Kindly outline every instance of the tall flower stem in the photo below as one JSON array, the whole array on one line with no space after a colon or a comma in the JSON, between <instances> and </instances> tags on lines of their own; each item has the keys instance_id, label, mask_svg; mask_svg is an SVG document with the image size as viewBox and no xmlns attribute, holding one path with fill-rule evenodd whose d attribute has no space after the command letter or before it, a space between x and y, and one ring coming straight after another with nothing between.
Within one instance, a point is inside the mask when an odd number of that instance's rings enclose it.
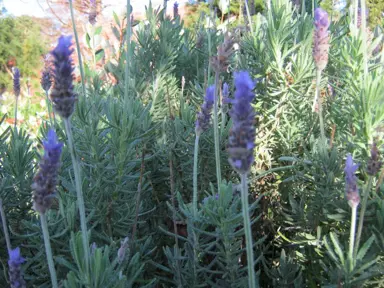
<instances>
[{"instance_id":1,"label":"tall flower stem","mask_svg":"<svg viewBox=\"0 0 384 288\"><path fill-rule=\"evenodd\" d=\"M219 74L220 73L216 72L215 77L215 87L214 104L214 108L213 106L214 111L213 120L215 151L216 166L217 182L218 190L218 194L220 194L221 176L220 150L219 132L218 123L218 103L219 83Z\"/></svg>"},{"instance_id":2,"label":"tall flower stem","mask_svg":"<svg viewBox=\"0 0 384 288\"><path fill-rule=\"evenodd\" d=\"M4 212L2 199L0 199L0 212L2 223L4 235L6 243L7 249L9 252L12 249L9 235L8 230L8 225L7 227L5 212Z\"/></svg>"},{"instance_id":3,"label":"tall flower stem","mask_svg":"<svg viewBox=\"0 0 384 288\"><path fill-rule=\"evenodd\" d=\"M57 278L53 260L52 252L50 243L50 239L46 217L44 213L41 213L40 216L41 223L44 241L47 259L49 269L51 278L52 286L52 287L57 288L58 288Z\"/></svg>"},{"instance_id":4,"label":"tall flower stem","mask_svg":"<svg viewBox=\"0 0 384 288\"><path fill-rule=\"evenodd\" d=\"M70 10L72 23L75 37L77 50L78 58L79 62L79 66L81 77L82 89L83 97L87 96L86 95L85 88L85 79L84 72L82 64L82 60L80 46L77 32L75 20L74 16L72 0L69 0Z\"/></svg>"},{"instance_id":5,"label":"tall flower stem","mask_svg":"<svg viewBox=\"0 0 384 288\"><path fill-rule=\"evenodd\" d=\"M357 29L358 23L358 6L359 0L354 0L354 24L356 27Z\"/></svg>"},{"instance_id":6,"label":"tall flower stem","mask_svg":"<svg viewBox=\"0 0 384 288\"><path fill-rule=\"evenodd\" d=\"M130 56L131 36L131 26L130 15L131 11L130 10L131 6L130 4L130 0L127 0L127 16L126 35L127 47L126 52L126 56L125 75L125 84L124 97L126 102L128 98L129 88L130 68Z\"/></svg>"},{"instance_id":7,"label":"tall flower stem","mask_svg":"<svg viewBox=\"0 0 384 288\"><path fill-rule=\"evenodd\" d=\"M244 1L245 6L248 19L248 21L251 33L251 34L254 38L255 36L253 29L253 25L249 9L248 2L247 0ZM270 10L270 4L268 5L267 3L268 10Z\"/></svg>"},{"instance_id":8,"label":"tall flower stem","mask_svg":"<svg viewBox=\"0 0 384 288\"><path fill-rule=\"evenodd\" d=\"M371 189L372 188L373 176L369 176L368 180L361 205L361 208L359 218L358 228L356 238L356 244L354 253L357 255L361 238L362 231L364 222L364 218L367 204Z\"/></svg>"},{"instance_id":9,"label":"tall flower stem","mask_svg":"<svg viewBox=\"0 0 384 288\"><path fill-rule=\"evenodd\" d=\"M357 211L357 205L353 205L352 207L351 224L350 234L349 251L350 270L351 271L353 270L354 264L354 249L355 238Z\"/></svg>"},{"instance_id":10,"label":"tall flower stem","mask_svg":"<svg viewBox=\"0 0 384 288\"><path fill-rule=\"evenodd\" d=\"M325 134L324 121L323 114L322 103L320 95L321 74L322 72L321 70L317 69L316 72L316 93L315 100L313 104L313 110L314 110L316 103L317 100L318 108L319 119L321 138L324 145L325 141Z\"/></svg>"},{"instance_id":11,"label":"tall flower stem","mask_svg":"<svg viewBox=\"0 0 384 288\"><path fill-rule=\"evenodd\" d=\"M18 104L18 98L20 97L16 96L15 110L14 115L15 119L13 120L15 121L14 124L14 128L16 131L17 125L17 120Z\"/></svg>"},{"instance_id":12,"label":"tall flower stem","mask_svg":"<svg viewBox=\"0 0 384 288\"><path fill-rule=\"evenodd\" d=\"M248 287L256 288L256 276L254 270L254 262L253 243L251 229L251 224L249 212L248 192L247 179L247 175L244 173L240 174L241 180L241 194L242 210L244 223L244 227L246 244L247 261L248 271Z\"/></svg>"},{"instance_id":13,"label":"tall flower stem","mask_svg":"<svg viewBox=\"0 0 384 288\"><path fill-rule=\"evenodd\" d=\"M363 64L364 62L364 78L365 84L368 74L368 64L367 45L367 41L366 22L366 2L365 0L361 0L360 2L361 6L361 23L362 41L363 59L364 59Z\"/></svg>"},{"instance_id":14,"label":"tall flower stem","mask_svg":"<svg viewBox=\"0 0 384 288\"><path fill-rule=\"evenodd\" d=\"M80 168L75 156L71 126L70 120L67 118L63 118L68 141L68 145L70 152L75 176L75 180L78 204L80 217L80 221L82 233L83 247L86 256L85 261L87 271L89 271L89 258L90 256L87 227L85 213L85 208L82 190L81 180L80 173Z\"/></svg>"},{"instance_id":15,"label":"tall flower stem","mask_svg":"<svg viewBox=\"0 0 384 288\"><path fill-rule=\"evenodd\" d=\"M45 91L46 97L46 103L48 111L50 122L51 127L53 127L52 113L51 105L48 94L48 91Z\"/></svg>"},{"instance_id":16,"label":"tall flower stem","mask_svg":"<svg viewBox=\"0 0 384 288\"><path fill-rule=\"evenodd\" d=\"M195 142L194 153L194 157L193 176L193 214L196 219L197 215L197 211L198 193L197 181L198 175L198 160L199 146L199 142L200 136L198 135L196 135Z\"/></svg>"}]
</instances>

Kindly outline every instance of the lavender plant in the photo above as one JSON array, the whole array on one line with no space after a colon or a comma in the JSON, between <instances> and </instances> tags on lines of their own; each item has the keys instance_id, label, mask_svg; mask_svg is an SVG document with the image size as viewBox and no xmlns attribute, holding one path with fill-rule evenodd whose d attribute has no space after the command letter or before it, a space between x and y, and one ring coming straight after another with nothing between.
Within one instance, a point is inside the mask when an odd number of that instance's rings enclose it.
<instances>
[{"instance_id":1,"label":"lavender plant","mask_svg":"<svg viewBox=\"0 0 384 288\"><path fill-rule=\"evenodd\" d=\"M323 115L322 104L322 100L320 97L320 92L321 74L327 64L328 60L329 41L328 28L330 23L327 12L326 12L320 8L316 8L315 13L315 25L314 42L313 55L315 63L316 69L316 94L312 108L312 111L315 112L317 106L319 116L320 126L320 130L323 143L325 142L325 132Z\"/></svg>"},{"instance_id":2,"label":"lavender plant","mask_svg":"<svg viewBox=\"0 0 384 288\"><path fill-rule=\"evenodd\" d=\"M45 93L46 97L46 105L47 105L50 122L50 125L53 126L52 115L51 106L51 102L49 98L49 91L52 85L52 77L51 72L49 68L45 67L43 71L42 72L41 80L40 82L43 89Z\"/></svg>"},{"instance_id":3,"label":"lavender plant","mask_svg":"<svg viewBox=\"0 0 384 288\"><path fill-rule=\"evenodd\" d=\"M69 47L72 45L71 40L71 36L61 36L55 49L51 52L54 58L54 85L51 93L51 97L55 110L63 119L67 136L75 177L76 187L78 206L80 214L81 229L83 234L83 248L86 252L85 255L89 255L89 248L88 235L85 212L85 208L81 182L80 168L75 155L74 146L70 118L74 110L74 106L77 96L73 90L73 70L71 56L74 50ZM89 270L88 257L85 257L86 269Z\"/></svg>"},{"instance_id":4,"label":"lavender plant","mask_svg":"<svg viewBox=\"0 0 384 288\"><path fill-rule=\"evenodd\" d=\"M199 140L202 132L204 132L208 127L210 123L211 113L212 108L214 104L215 90L215 86L211 86L207 88L206 93L203 104L201 107L201 112L197 116L195 132L196 131L194 158L193 183L193 209L195 217L197 216L198 189L197 185L198 171L198 162Z\"/></svg>"},{"instance_id":5,"label":"lavender plant","mask_svg":"<svg viewBox=\"0 0 384 288\"><path fill-rule=\"evenodd\" d=\"M244 71L234 74L236 91L234 95L233 106L230 115L233 121L233 126L230 133L228 149L229 157L229 161L234 170L241 176L241 194L242 206L247 253L248 279L248 283L249 287L257 287L257 283L254 264L253 244L249 211L247 179L247 175L254 160L253 153L255 138L255 129L254 122L255 114L251 103L254 97L253 89L255 84L247 72Z\"/></svg>"},{"instance_id":6,"label":"lavender plant","mask_svg":"<svg viewBox=\"0 0 384 288\"><path fill-rule=\"evenodd\" d=\"M319 286L376 287L382 284L383 232L383 179L380 162L382 127L383 123L381 61L370 53L372 44L364 57L363 36L351 33L348 14L333 18L330 26L318 15L299 13L288 0L271 1L267 13L249 18L246 28L226 25L230 38L220 31L221 26L206 27L204 20L191 29L151 5L146 10L146 21L136 20L139 24L132 29L126 18L115 15L114 35L117 41L111 51L104 46L106 56L111 52L112 59L104 68L108 74L91 71L84 76L84 90L73 81L72 42L64 37L54 51L55 71L51 97L56 113L71 121L71 139L77 148L63 147L62 172L56 177L57 199L42 197L51 206L48 213L50 241L59 282L65 287L252 287L257 281L260 287L315 287ZM38 162L33 144L26 131L8 129L0 133L0 192L10 229L10 237L16 248L21 246L26 262L24 273L27 286L50 286L46 259L41 252L42 244L38 220L31 209L30 190L34 168ZM87 258L84 234L77 229L76 190L82 188L92 248ZM318 139L318 115L310 112L315 88L326 107L327 147ZM203 103L207 87L215 91L218 116L211 130L207 111L213 103L208 92ZM218 97L222 82L222 99L230 97L229 85L234 87L234 98L227 103ZM312 71L323 70L319 86ZM217 158L220 163L222 181L217 183ZM56 125L57 138L62 139L66 134ZM6 283L8 273L0 273L0 283ZM345 177L345 156L353 153L353 162L349 156ZM71 179L81 162L81 175ZM313 15L315 20L317 38L313 39ZM46 136L48 127L42 126L39 133ZM215 72L215 88L209 87L213 82L211 71ZM216 19L212 2L210 20ZM196 119L196 109L202 105L203 110ZM361 203L357 205L357 189L361 194ZM6 249L0 249L0 258L7 254ZM312 3L306 3L312 13ZM225 105L233 108L229 114ZM215 144L215 129L219 136ZM114 78L114 86L107 81ZM354 162L360 163L357 171Z\"/></svg>"},{"instance_id":7,"label":"lavender plant","mask_svg":"<svg viewBox=\"0 0 384 288\"><path fill-rule=\"evenodd\" d=\"M15 120L14 118L15 123L14 126L16 130L17 124L17 117L18 101L20 94L20 72L18 68L16 67L14 67L13 72L13 89L16 101L15 108Z\"/></svg>"},{"instance_id":8,"label":"lavender plant","mask_svg":"<svg viewBox=\"0 0 384 288\"><path fill-rule=\"evenodd\" d=\"M31 187L33 190L33 207L40 215L41 223L44 239L47 259L53 287L58 287L56 272L54 265L46 216L46 212L51 208L53 199L55 195L55 191L57 183L57 176L60 163L60 158L63 144L59 142L54 131L50 130L47 136L47 140L43 144L45 153L40 164L40 168L34 179Z\"/></svg>"},{"instance_id":9,"label":"lavender plant","mask_svg":"<svg viewBox=\"0 0 384 288\"><path fill-rule=\"evenodd\" d=\"M9 258L8 263L9 269L10 287L13 288L24 288L26 287L26 283L23 278L21 267L21 266L25 261L25 260L21 255L20 251L20 247L17 247L17 248L9 250Z\"/></svg>"}]
</instances>

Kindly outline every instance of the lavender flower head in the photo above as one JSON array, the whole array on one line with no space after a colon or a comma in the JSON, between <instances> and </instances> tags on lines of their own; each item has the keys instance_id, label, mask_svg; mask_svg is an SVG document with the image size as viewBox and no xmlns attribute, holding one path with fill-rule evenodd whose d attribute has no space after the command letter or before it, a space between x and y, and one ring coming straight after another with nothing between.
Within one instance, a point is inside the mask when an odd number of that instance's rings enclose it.
<instances>
[{"instance_id":1,"label":"lavender flower head","mask_svg":"<svg viewBox=\"0 0 384 288\"><path fill-rule=\"evenodd\" d=\"M13 87L14 93L16 97L19 97L20 93L20 72L18 68L16 67L14 67L13 70Z\"/></svg>"},{"instance_id":2,"label":"lavender flower head","mask_svg":"<svg viewBox=\"0 0 384 288\"><path fill-rule=\"evenodd\" d=\"M97 7L96 0L90 0L90 11L88 15L88 19L90 24L93 25L95 25L97 21L96 19L97 17Z\"/></svg>"},{"instance_id":3,"label":"lavender flower head","mask_svg":"<svg viewBox=\"0 0 384 288\"><path fill-rule=\"evenodd\" d=\"M63 118L69 118L72 114L74 110L74 104L77 99L77 95L73 92L73 71L71 55L74 50L69 47L72 45L71 36L61 36L58 41L58 45L56 47L51 53L54 58L54 71L53 75L54 81L54 86L51 93L51 97L55 111Z\"/></svg>"},{"instance_id":4,"label":"lavender flower head","mask_svg":"<svg viewBox=\"0 0 384 288\"><path fill-rule=\"evenodd\" d=\"M173 17L175 18L179 17L179 13L178 8L179 5L176 1L173 6Z\"/></svg>"},{"instance_id":5,"label":"lavender flower head","mask_svg":"<svg viewBox=\"0 0 384 288\"><path fill-rule=\"evenodd\" d=\"M11 288L22 288L26 287L26 284L22 276L21 265L21 264L25 262L25 259L21 256L19 247L16 248L8 251L9 255L8 266L9 264L9 273Z\"/></svg>"},{"instance_id":6,"label":"lavender flower head","mask_svg":"<svg viewBox=\"0 0 384 288\"><path fill-rule=\"evenodd\" d=\"M357 179L355 175L355 173L358 169L358 165L353 163L353 159L351 155L349 153L347 156L344 172L345 171L346 193L346 197L348 201L348 204L353 208L358 206L360 202L360 198L356 181Z\"/></svg>"},{"instance_id":7,"label":"lavender flower head","mask_svg":"<svg viewBox=\"0 0 384 288\"><path fill-rule=\"evenodd\" d=\"M198 113L196 123L195 122L196 127L195 129L197 136L200 136L202 132L204 132L208 127L210 123L211 113L213 107L215 94L215 86L213 85L206 89L206 94L205 96L203 105L201 107L201 112Z\"/></svg>"},{"instance_id":8,"label":"lavender flower head","mask_svg":"<svg viewBox=\"0 0 384 288\"><path fill-rule=\"evenodd\" d=\"M46 141L43 141L44 150L45 152L43 157L40 163L40 168L33 180L32 189L34 190L33 194L34 208L37 212L43 214L50 208L52 204L52 200L55 195L55 190L57 183L57 178L58 170L60 166L60 158L63 144L58 141L56 134L53 130L49 130Z\"/></svg>"},{"instance_id":9,"label":"lavender flower head","mask_svg":"<svg viewBox=\"0 0 384 288\"><path fill-rule=\"evenodd\" d=\"M234 74L236 91L234 95L234 99L231 101L233 105L230 114L233 121L233 125L230 132L228 148L229 156L229 162L236 171L241 174L245 174L249 172L251 165L254 160L253 153L255 137L255 129L254 125L255 119L255 113L251 103L255 96L252 90L254 89L255 85L248 72L242 71Z\"/></svg>"},{"instance_id":10,"label":"lavender flower head","mask_svg":"<svg viewBox=\"0 0 384 288\"><path fill-rule=\"evenodd\" d=\"M315 63L317 70L322 71L326 66L328 62L329 40L329 34L328 30L330 23L327 12L320 8L315 9L315 17L314 26L315 24L314 40L313 55Z\"/></svg>"},{"instance_id":11,"label":"lavender flower head","mask_svg":"<svg viewBox=\"0 0 384 288\"><path fill-rule=\"evenodd\" d=\"M371 150L371 157L368 161L367 169L367 173L372 176L375 176L380 170L383 163L384 162L380 161L380 153L378 148L377 147L376 143L373 143Z\"/></svg>"},{"instance_id":12,"label":"lavender flower head","mask_svg":"<svg viewBox=\"0 0 384 288\"><path fill-rule=\"evenodd\" d=\"M52 76L50 71L49 68L45 68L42 72L42 75L40 83L41 83L41 86L46 93L48 93L49 89L51 88L52 82Z\"/></svg>"}]
</instances>

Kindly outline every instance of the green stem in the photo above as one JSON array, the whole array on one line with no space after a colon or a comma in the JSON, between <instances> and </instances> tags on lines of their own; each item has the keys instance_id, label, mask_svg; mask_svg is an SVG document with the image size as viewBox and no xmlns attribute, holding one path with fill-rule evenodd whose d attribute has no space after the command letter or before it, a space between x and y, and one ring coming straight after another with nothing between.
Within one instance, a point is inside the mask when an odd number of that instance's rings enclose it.
<instances>
[{"instance_id":1,"label":"green stem","mask_svg":"<svg viewBox=\"0 0 384 288\"><path fill-rule=\"evenodd\" d=\"M321 98L320 95L320 91L321 75L322 71L318 69L316 72L316 94L314 103L313 108L313 112L315 107L316 102L317 100L318 108L319 119L321 138L324 145L326 139L325 136L325 132L323 115Z\"/></svg>"},{"instance_id":2,"label":"green stem","mask_svg":"<svg viewBox=\"0 0 384 288\"><path fill-rule=\"evenodd\" d=\"M83 247L86 256L85 259L86 267L86 271L89 271L89 258L90 256L87 227L85 213L85 208L82 190L81 178L80 173L80 169L78 161L76 160L72 135L71 126L70 120L67 117L64 121L65 128L67 136L69 150L70 150L71 157L74 170L75 179L77 196L78 205L80 217L80 221L82 233Z\"/></svg>"},{"instance_id":3,"label":"green stem","mask_svg":"<svg viewBox=\"0 0 384 288\"><path fill-rule=\"evenodd\" d=\"M8 225L7 227L5 212L4 212L2 199L0 199L0 214L1 216L3 229L6 242L7 250L10 251L12 249L9 235L8 230Z\"/></svg>"},{"instance_id":4,"label":"green stem","mask_svg":"<svg viewBox=\"0 0 384 288\"><path fill-rule=\"evenodd\" d=\"M351 224L350 234L349 251L350 270L351 271L352 271L354 266L354 259L353 255L354 251L355 233L356 229L356 221L357 209L357 205L355 205L352 207Z\"/></svg>"},{"instance_id":5,"label":"green stem","mask_svg":"<svg viewBox=\"0 0 384 288\"><path fill-rule=\"evenodd\" d=\"M220 196L221 175L220 151L219 131L218 124L218 102L219 82L219 74L220 73L216 72L215 77L215 85L214 106L214 114L213 121L214 135L215 151L216 167L217 181L218 189L218 193Z\"/></svg>"},{"instance_id":6,"label":"green stem","mask_svg":"<svg viewBox=\"0 0 384 288\"><path fill-rule=\"evenodd\" d=\"M256 276L254 270L254 260L253 245L251 228L251 224L249 212L248 193L247 180L247 176L244 172L244 174L240 174L241 178L241 192L242 210L244 223L244 227L246 244L247 261L248 273L248 287L253 288L257 287L256 284Z\"/></svg>"},{"instance_id":7,"label":"green stem","mask_svg":"<svg viewBox=\"0 0 384 288\"><path fill-rule=\"evenodd\" d=\"M221 127L220 132L222 136L223 134L226 122L227 105L225 104L223 104L223 100L220 108L221 110L221 124L220 129Z\"/></svg>"},{"instance_id":8,"label":"green stem","mask_svg":"<svg viewBox=\"0 0 384 288\"><path fill-rule=\"evenodd\" d=\"M82 64L81 52L80 47L76 25L74 16L72 0L69 0L70 10L72 23L75 37L77 50L78 58L79 62L79 66L81 77L82 88L83 96L84 97L86 96L85 87L85 82L84 84L85 79L84 72Z\"/></svg>"},{"instance_id":9,"label":"green stem","mask_svg":"<svg viewBox=\"0 0 384 288\"><path fill-rule=\"evenodd\" d=\"M315 0L312 0L312 17L314 17L315 11Z\"/></svg>"},{"instance_id":10,"label":"green stem","mask_svg":"<svg viewBox=\"0 0 384 288\"><path fill-rule=\"evenodd\" d=\"M51 127L53 127L52 114L51 116L52 112L50 102L48 94L48 91L45 91L46 95L46 102L49 116L50 122Z\"/></svg>"},{"instance_id":11,"label":"green stem","mask_svg":"<svg viewBox=\"0 0 384 288\"><path fill-rule=\"evenodd\" d=\"M368 63L367 46L367 42L366 23L366 4L365 0L361 0L361 23L362 41L363 59L364 59L363 64L364 62L364 80L366 81L368 74Z\"/></svg>"},{"instance_id":12,"label":"green stem","mask_svg":"<svg viewBox=\"0 0 384 288\"><path fill-rule=\"evenodd\" d=\"M357 30L358 22L358 6L359 0L355 0L354 3L354 24Z\"/></svg>"},{"instance_id":13,"label":"green stem","mask_svg":"<svg viewBox=\"0 0 384 288\"><path fill-rule=\"evenodd\" d=\"M193 176L193 213L195 220L197 216L197 211L198 193L197 181L198 173L198 162L199 144L199 140L200 138L198 134L197 134L195 139L194 156Z\"/></svg>"},{"instance_id":14,"label":"green stem","mask_svg":"<svg viewBox=\"0 0 384 288\"><path fill-rule=\"evenodd\" d=\"M40 216L41 223L44 241L47 259L49 269L51 278L52 286L52 287L57 288L58 288L57 278L53 260L52 252L50 243L50 239L47 222L46 218L45 213L41 213Z\"/></svg>"},{"instance_id":15,"label":"green stem","mask_svg":"<svg viewBox=\"0 0 384 288\"><path fill-rule=\"evenodd\" d=\"M252 22L249 9L248 5L248 1L246 0L244 0L246 11L250 28L251 32L251 34L254 38L255 36L255 34L254 34ZM270 4L268 8L269 10L270 8ZM268 1L270 0L266 0Z\"/></svg>"},{"instance_id":16,"label":"green stem","mask_svg":"<svg viewBox=\"0 0 384 288\"><path fill-rule=\"evenodd\" d=\"M17 120L18 104L18 98L20 97L16 96L15 110L15 114L14 116L15 118L14 121L15 119L14 126L15 131L17 127Z\"/></svg>"},{"instance_id":17,"label":"green stem","mask_svg":"<svg viewBox=\"0 0 384 288\"><path fill-rule=\"evenodd\" d=\"M130 4L130 0L127 0L127 16L126 35L127 47L126 52L126 56L125 75L125 83L124 98L126 102L128 100L129 90L129 85L130 71L129 67L130 61L130 56L131 36L131 26L130 15L131 11L130 10L131 6Z\"/></svg>"},{"instance_id":18,"label":"green stem","mask_svg":"<svg viewBox=\"0 0 384 288\"><path fill-rule=\"evenodd\" d=\"M364 218L367 204L371 189L372 188L373 176L369 176L367 185L364 193L363 200L361 204L361 208L360 212L359 219L357 234L356 238L355 255L357 255L357 252L359 248L361 237L364 222Z\"/></svg>"}]
</instances>

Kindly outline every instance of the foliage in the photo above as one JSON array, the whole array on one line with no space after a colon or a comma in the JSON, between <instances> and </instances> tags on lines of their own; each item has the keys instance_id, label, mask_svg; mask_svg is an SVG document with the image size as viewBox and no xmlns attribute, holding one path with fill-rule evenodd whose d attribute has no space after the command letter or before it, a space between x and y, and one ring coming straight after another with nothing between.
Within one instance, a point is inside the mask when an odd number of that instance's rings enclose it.
<instances>
[{"instance_id":1,"label":"foliage","mask_svg":"<svg viewBox=\"0 0 384 288\"><path fill-rule=\"evenodd\" d=\"M9 89L11 84L10 75L12 66L17 66L20 70L23 78L22 85L26 85L27 78L39 78L40 70L42 66L42 56L48 52L48 46L46 40L41 35L41 26L34 21L31 17L24 16L16 18L6 17L0 19L0 70L0 87L3 88L5 87ZM40 84L38 83L34 83L34 87Z\"/></svg>"},{"instance_id":2,"label":"foliage","mask_svg":"<svg viewBox=\"0 0 384 288\"><path fill-rule=\"evenodd\" d=\"M350 16L342 15L330 25L331 38L328 64L320 82L320 94L323 103L326 141L322 141L318 121L319 115L311 111L315 89L316 69L312 58L313 20L310 14L297 11L289 0L271 1L271 9L252 17L252 29L245 25L231 30L235 44L228 58L229 67L216 78L210 60L222 51L217 48L226 38L221 31L199 20L193 28L187 28L181 20L167 17L162 9L146 8L146 20L135 26L127 64L125 57L126 26L116 15L110 42L114 53L99 74L90 63L86 70L86 96L77 85L78 102L72 118L73 138L81 169L81 183L84 196L91 250L89 271L86 267L76 200L74 172L62 121L58 116L53 127L64 146L57 193L52 209L46 215L57 274L61 287L247 287L247 261L241 192L238 176L228 163L227 145L232 123L228 113L232 101L219 101L219 152L223 182L217 184L215 150L212 125L200 136L197 166L198 192L199 196L197 214L192 208L192 188L196 116L208 85L229 83L231 100L234 93L233 72L247 69L256 81L256 146L254 150L255 161L248 176L251 225L256 276L259 287L379 287L383 285L384 233L384 196L383 171L371 176L368 170L373 142L382 151L383 121L383 56L375 50L383 36L379 29L367 43L367 50L363 49L362 34L351 33ZM20 246L22 254L27 260L23 268L24 278L30 287L49 287L50 281L38 216L32 208L30 187L41 156L41 143L51 125L45 117L35 139L29 135L30 127L26 124L13 128L7 125L1 118L0 150L0 196L3 200L13 247ZM362 217L363 200L358 209L358 217L364 220L360 243L352 254L348 248L351 242L350 232L355 220L345 197L344 163L347 153L351 153L358 164L357 185L362 199L367 199L365 217ZM102 36L100 27L88 32L86 43L95 57L102 57L95 38ZM7 283L7 249L1 248L0 283ZM5 18L3 22L16 28L16 19ZM368 73L364 72L364 52L368 59ZM126 64L129 70L128 82L124 82Z\"/></svg>"}]
</instances>

